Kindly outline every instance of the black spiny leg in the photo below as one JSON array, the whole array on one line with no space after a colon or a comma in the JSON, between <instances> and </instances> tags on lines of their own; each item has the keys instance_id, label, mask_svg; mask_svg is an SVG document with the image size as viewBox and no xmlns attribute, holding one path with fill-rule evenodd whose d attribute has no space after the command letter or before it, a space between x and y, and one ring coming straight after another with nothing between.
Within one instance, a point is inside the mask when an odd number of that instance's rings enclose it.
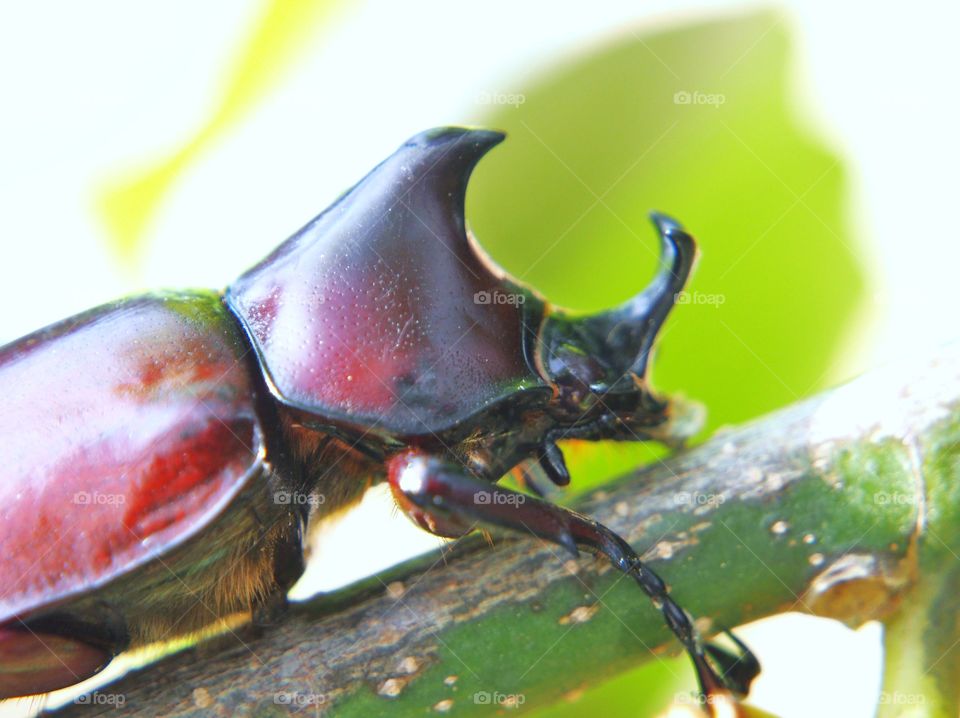
<instances>
[{"instance_id":1,"label":"black spiny leg","mask_svg":"<svg viewBox=\"0 0 960 718\"><path fill-rule=\"evenodd\" d=\"M394 491L426 514L435 515L439 521L469 524L476 522L529 532L560 545L577 557L580 548L602 553L617 568L633 578L661 612L668 626L682 643L693 661L704 700L728 691L740 696L747 695L752 680L759 674L759 665L755 657L743 643L733 639L742 652L739 656L712 644L702 645L687 613L670 597L663 581L642 563L629 544L608 528L581 514L495 485L471 475L462 467L415 451L395 456L389 463L389 475ZM712 710L713 701L706 700L706 705Z\"/></svg>"},{"instance_id":2,"label":"black spiny leg","mask_svg":"<svg viewBox=\"0 0 960 718\"><path fill-rule=\"evenodd\" d=\"M271 627L278 624L288 611L287 593L302 575L305 569L303 550L301 519L297 514L292 513L280 519L267 532L268 538L261 539L269 545L263 549L272 552L273 578L273 586L252 608L252 623L259 628Z\"/></svg>"}]
</instances>

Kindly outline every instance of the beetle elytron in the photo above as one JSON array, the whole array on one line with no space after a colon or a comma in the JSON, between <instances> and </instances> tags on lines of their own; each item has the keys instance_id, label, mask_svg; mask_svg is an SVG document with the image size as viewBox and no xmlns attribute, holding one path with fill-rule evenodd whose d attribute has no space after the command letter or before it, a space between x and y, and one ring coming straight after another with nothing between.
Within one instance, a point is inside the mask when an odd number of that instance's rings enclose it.
<instances>
[{"instance_id":1,"label":"beetle elytron","mask_svg":"<svg viewBox=\"0 0 960 718\"><path fill-rule=\"evenodd\" d=\"M401 509L428 532L452 538L484 525L531 531L573 552L584 549L604 554L650 596L693 660L703 693L746 693L760 667L742 643L735 654L699 641L689 617L623 539L599 523L539 499L518 500L496 482L510 470L534 463L558 486L570 481L556 442L565 438L637 440L664 437L671 409L646 386L646 371L654 338L694 264L695 243L676 222L660 214L652 217L662 239L662 266L647 289L613 310L582 318L553 307L493 266L466 234L463 213L467 180L475 163L504 136L492 131L442 127L411 139L326 210L225 290L154 293L118 301L68 319L0 348L0 453L5 468L0 493L0 698L47 692L88 678L126 648L206 627L217 617L276 605L303 571L303 539L308 524L357 500L370 484L387 480ZM277 500L277 496L319 497L324 501Z\"/></svg>"}]
</instances>

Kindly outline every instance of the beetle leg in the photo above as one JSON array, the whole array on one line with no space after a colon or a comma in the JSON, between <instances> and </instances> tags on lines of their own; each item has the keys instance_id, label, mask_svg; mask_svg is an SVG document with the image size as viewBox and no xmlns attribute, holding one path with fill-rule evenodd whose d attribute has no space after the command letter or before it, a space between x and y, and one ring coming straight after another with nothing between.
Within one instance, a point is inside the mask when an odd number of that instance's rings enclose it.
<instances>
[{"instance_id":1,"label":"beetle leg","mask_svg":"<svg viewBox=\"0 0 960 718\"><path fill-rule=\"evenodd\" d=\"M733 686L734 692L740 695L746 695L753 680L761 671L759 661L746 644L728 630L724 629L723 633L734 643L738 650L737 654L727 650L717 644L710 642L705 644L705 650L718 666L728 682Z\"/></svg>"},{"instance_id":2,"label":"beetle leg","mask_svg":"<svg viewBox=\"0 0 960 718\"><path fill-rule=\"evenodd\" d=\"M634 579L661 612L667 625L684 646L694 665L703 698L708 699L729 692L742 696L747 694L750 684L759 672L759 665L753 654L738 640L738 647L745 652L740 657L711 644L705 651L689 616L669 595L667 585L643 563L628 543L609 528L581 514L496 485L472 475L461 467L438 458L411 451L394 456L388 463L389 479L395 493L424 514L443 525L450 524L465 526L479 523L528 532L562 546L577 557L581 548L603 554L615 567ZM714 701L706 700L706 705L712 710Z\"/></svg>"},{"instance_id":3,"label":"beetle leg","mask_svg":"<svg viewBox=\"0 0 960 718\"><path fill-rule=\"evenodd\" d=\"M93 636L74 635L65 628L60 632L53 624L27 625L17 620L0 627L0 699L46 693L75 684L96 674L108 664L123 646L114 646L106 637L102 642Z\"/></svg>"},{"instance_id":4,"label":"beetle leg","mask_svg":"<svg viewBox=\"0 0 960 718\"><path fill-rule=\"evenodd\" d=\"M302 528L299 517L293 514L283 519L283 528L271 527L276 537L272 547L273 559L273 585L269 592L257 601L253 607L251 616L253 624L258 627L268 627L278 624L288 609L288 592L305 571L305 561L303 553Z\"/></svg>"},{"instance_id":5,"label":"beetle leg","mask_svg":"<svg viewBox=\"0 0 960 718\"><path fill-rule=\"evenodd\" d=\"M552 497L559 493L557 487L562 485L556 483L547 473L539 459L522 462L516 469L514 476L519 486L540 499L550 502Z\"/></svg>"},{"instance_id":6,"label":"beetle leg","mask_svg":"<svg viewBox=\"0 0 960 718\"><path fill-rule=\"evenodd\" d=\"M279 624L289 608L289 602L287 598L287 592L276 585L271 591L255 603L251 611L251 622L257 628L268 628Z\"/></svg>"},{"instance_id":7,"label":"beetle leg","mask_svg":"<svg viewBox=\"0 0 960 718\"><path fill-rule=\"evenodd\" d=\"M545 499L545 494L543 490L538 484L536 479L528 468L521 466L518 470L516 477L519 485L538 498Z\"/></svg>"}]
</instances>

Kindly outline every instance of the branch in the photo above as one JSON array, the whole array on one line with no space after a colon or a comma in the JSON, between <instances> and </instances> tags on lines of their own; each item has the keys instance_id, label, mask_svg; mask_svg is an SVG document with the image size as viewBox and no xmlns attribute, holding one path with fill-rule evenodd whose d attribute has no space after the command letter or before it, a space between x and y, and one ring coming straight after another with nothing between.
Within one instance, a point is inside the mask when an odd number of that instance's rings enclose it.
<instances>
[{"instance_id":1,"label":"branch","mask_svg":"<svg viewBox=\"0 0 960 718\"><path fill-rule=\"evenodd\" d=\"M935 636L914 636L911 658L927 667L957 638L956 611L956 581L938 570L960 548L960 449L960 350L950 347L933 360L881 371L732 431L721 432L706 443L604 487L576 502L577 508L607 523L630 541L671 585L674 597L697 617L704 633L789 610L807 611L857 625L870 618L902 623L904 605L915 612L933 607L950 619ZM452 549L407 563L344 590L294 607L280 625L262 633L250 628L180 652L99 690L103 696L122 696L125 716L287 715L416 716L455 709L458 716L490 714L476 692L523 696L521 709L539 706L652 658L651 650L676 652L679 648L638 588L596 558L567 559L556 547L532 538L499 536L493 549L474 537L460 542ZM956 715L955 658L947 658L925 676L926 707ZM105 701L98 707L69 705L55 715L113 714L114 706ZM898 668L900 679L910 682L909 670Z\"/></svg>"}]
</instances>

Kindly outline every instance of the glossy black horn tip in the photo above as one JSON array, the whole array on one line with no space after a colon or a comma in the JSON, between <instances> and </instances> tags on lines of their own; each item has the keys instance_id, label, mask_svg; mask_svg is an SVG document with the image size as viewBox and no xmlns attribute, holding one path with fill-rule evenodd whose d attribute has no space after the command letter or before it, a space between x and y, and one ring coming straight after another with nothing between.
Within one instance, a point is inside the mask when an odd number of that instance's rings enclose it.
<instances>
[{"instance_id":1,"label":"glossy black horn tip","mask_svg":"<svg viewBox=\"0 0 960 718\"><path fill-rule=\"evenodd\" d=\"M689 248L689 250L695 252L696 248L696 244L692 237L678 220L668 215L653 210L649 215L651 220L658 232L665 242L669 241L669 244L681 251ZM678 248L677 245L683 245Z\"/></svg>"},{"instance_id":2,"label":"glossy black horn tip","mask_svg":"<svg viewBox=\"0 0 960 718\"><path fill-rule=\"evenodd\" d=\"M404 147L431 148L454 144L467 148L485 152L503 141L507 137L504 132L488 129L457 126L444 126L430 129L413 136L404 143Z\"/></svg>"},{"instance_id":3,"label":"glossy black horn tip","mask_svg":"<svg viewBox=\"0 0 960 718\"><path fill-rule=\"evenodd\" d=\"M692 269L697 257L697 245L692 236L686 231L681 223L668 215L655 211L650 213L650 217L661 238L662 246L661 264L672 265L671 269L676 279L680 280L680 286L675 289L682 290L686 278Z\"/></svg>"},{"instance_id":4,"label":"glossy black horn tip","mask_svg":"<svg viewBox=\"0 0 960 718\"><path fill-rule=\"evenodd\" d=\"M666 214L655 211L650 211L649 216L660 234L667 234L676 231L683 231L682 225L675 219Z\"/></svg>"},{"instance_id":5,"label":"glossy black horn tip","mask_svg":"<svg viewBox=\"0 0 960 718\"><path fill-rule=\"evenodd\" d=\"M396 153L381 164L367 179L377 183L377 192L389 194L391 181L406 203L413 205L414 213L422 219L427 219L415 205L429 195L440 202L446 202L450 211L462 217L464 200L468 180L476 164L495 146L505 139L504 133L485 129L452 126L434 128L417 134L405 142Z\"/></svg>"}]
</instances>

